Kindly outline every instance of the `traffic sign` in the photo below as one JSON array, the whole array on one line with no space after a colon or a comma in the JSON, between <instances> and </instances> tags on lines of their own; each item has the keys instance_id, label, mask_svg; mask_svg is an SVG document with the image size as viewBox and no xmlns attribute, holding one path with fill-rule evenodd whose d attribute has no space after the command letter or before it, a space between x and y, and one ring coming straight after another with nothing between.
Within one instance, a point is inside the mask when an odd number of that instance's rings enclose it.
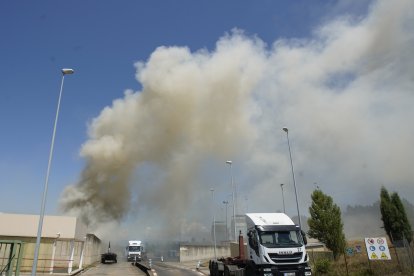
<instances>
[{"instance_id":1,"label":"traffic sign","mask_svg":"<svg viewBox=\"0 0 414 276\"><path fill-rule=\"evenodd\" d=\"M365 238L365 243L369 260L391 260L391 257L387 243L387 241L385 237L379 237L377 238Z\"/></svg>"}]
</instances>

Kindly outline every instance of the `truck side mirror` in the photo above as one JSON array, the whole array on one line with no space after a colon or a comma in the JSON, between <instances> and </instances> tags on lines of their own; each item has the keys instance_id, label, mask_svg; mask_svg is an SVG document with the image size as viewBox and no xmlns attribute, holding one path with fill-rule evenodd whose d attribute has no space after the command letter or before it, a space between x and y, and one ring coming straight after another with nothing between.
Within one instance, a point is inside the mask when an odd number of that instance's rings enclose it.
<instances>
[{"instance_id":1,"label":"truck side mirror","mask_svg":"<svg viewBox=\"0 0 414 276\"><path fill-rule=\"evenodd\" d=\"M302 229L301 232L303 239L305 245L307 245L307 239L306 234Z\"/></svg>"},{"instance_id":2,"label":"truck side mirror","mask_svg":"<svg viewBox=\"0 0 414 276\"><path fill-rule=\"evenodd\" d=\"M251 247L253 247L254 243L253 240L253 236L251 231L250 230L247 234L248 238L248 242Z\"/></svg>"}]
</instances>

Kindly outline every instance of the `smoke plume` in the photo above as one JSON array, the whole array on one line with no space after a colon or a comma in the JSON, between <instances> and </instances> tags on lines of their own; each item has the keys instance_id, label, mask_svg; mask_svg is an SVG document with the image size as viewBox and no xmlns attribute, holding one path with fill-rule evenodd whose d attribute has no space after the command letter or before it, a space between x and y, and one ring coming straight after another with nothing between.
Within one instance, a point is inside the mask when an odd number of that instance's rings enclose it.
<instances>
[{"instance_id":1,"label":"smoke plume","mask_svg":"<svg viewBox=\"0 0 414 276\"><path fill-rule=\"evenodd\" d=\"M411 0L376 1L363 19L344 16L316 27L311 37L300 39L278 39L271 45L267 45L258 38L246 36L241 30L235 30L219 39L213 51L204 49L193 52L185 47L158 47L146 61L136 63L136 77L142 86L141 91L126 91L123 98L115 100L111 106L105 108L89 125L89 138L81 147L81 155L87 162L77 184L66 187L61 200L64 211L81 215L90 225L133 218L148 225L154 216L172 231L181 232L185 221L194 228L197 223L191 222L199 215L207 219L210 215L210 187L214 187L218 203L230 193L229 172L224 160L232 160L239 198L238 211L281 211L280 183L284 182L287 214L296 214L285 133L280 129L286 125L289 129L301 211L306 212L310 199L310 194L316 185L332 196L339 205L374 202L378 198L381 185L389 186L408 198L414 196L412 188L414 155L411 145L414 140L414 124L410 122L414 115L414 27L414 6Z\"/></svg>"}]
</instances>

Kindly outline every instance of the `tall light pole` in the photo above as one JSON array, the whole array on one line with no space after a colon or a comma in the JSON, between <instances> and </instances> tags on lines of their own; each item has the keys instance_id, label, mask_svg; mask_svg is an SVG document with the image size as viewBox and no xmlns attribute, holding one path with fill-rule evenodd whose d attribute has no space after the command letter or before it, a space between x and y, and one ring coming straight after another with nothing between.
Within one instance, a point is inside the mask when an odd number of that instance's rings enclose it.
<instances>
[{"instance_id":1,"label":"tall light pole","mask_svg":"<svg viewBox=\"0 0 414 276\"><path fill-rule=\"evenodd\" d=\"M62 74L61 84L56 113L53 131L49 157L47 170L46 177L43 194L39 219L37 236L33 262L32 269L32 276L36 276L37 265L41 238L43 223L45 208L47 194L49 177L50 173L51 163L53 155L54 143L59 113L61 100L63 89L64 79L65 75L74 73L73 69L65 68L61 70Z\"/></svg>"},{"instance_id":2,"label":"tall light pole","mask_svg":"<svg viewBox=\"0 0 414 276\"><path fill-rule=\"evenodd\" d=\"M285 205L284 197L284 193L283 186L285 184L280 184L282 193L283 208L284 213L286 214Z\"/></svg>"},{"instance_id":3,"label":"tall light pole","mask_svg":"<svg viewBox=\"0 0 414 276\"><path fill-rule=\"evenodd\" d=\"M302 229L301 226L300 209L299 211L298 196L296 186L294 171L292 158L290 144L289 140L288 129L287 127L283 127L282 130L286 132L287 140L288 144L289 152L291 167L292 174L294 187L296 200L297 209L299 225L300 230Z\"/></svg>"},{"instance_id":4,"label":"tall light pole","mask_svg":"<svg viewBox=\"0 0 414 276\"><path fill-rule=\"evenodd\" d=\"M230 174L231 178L232 192L233 210L233 215L234 233L234 239L236 242L237 238L236 221L236 205L235 192L235 188L233 176L232 169L232 161L229 160L225 162L230 165Z\"/></svg>"},{"instance_id":5,"label":"tall light pole","mask_svg":"<svg viewBox=\"0 0 414 276\"><path fill-rule=\"evenodd\" d=\"M216 226L215 217L214 194L214 189L210 189L210 190L212 194L212 202L213 218L213 232L214 248L214 255L215 259L217 259L216 250Z\"/></svg>"},{"instance_id":6,"label":"tall light pole","mask_svg":"<svg viewBox=\"0 0 414 276\"><path fill-rule=\"evenodd\" d=\"M225 204L226 210L225 208L226 212L226 240L229 240L228 225L228 207L229 201L225 200L224 199L223 204Z\"/></svg>"}]
</instances>

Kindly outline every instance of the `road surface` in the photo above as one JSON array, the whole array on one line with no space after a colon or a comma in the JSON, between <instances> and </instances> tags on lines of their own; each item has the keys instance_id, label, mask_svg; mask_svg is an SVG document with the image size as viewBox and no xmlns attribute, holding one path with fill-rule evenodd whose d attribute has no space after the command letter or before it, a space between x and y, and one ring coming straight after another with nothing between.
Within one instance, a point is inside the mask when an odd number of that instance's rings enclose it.
<instances>
[{"instance_id":1,"label":"road surface","mask_svg":"<svg viewBox=\"0 0 414 276\"><path fill-rule=\"evenodd\" d=\"M177 266L173 266L159 262L157 262L153 264L153 275L156 276L179 276L177 275L184 276L195 276L206 275L204 274L199 272L194 268L195 269L184 268Z\"/></svg>"},{"instance_id":2,"label":"road surface","mask_svg":"<svg viewBox=\"0 0 414 276\"><path fill-rule=\"evenodd\" d=\"M134 266L129 262L121 261L122 262L115 263L99 264L95 267L93 267L78 275L93 276L121 276L119 275L126 276L135 276L146 275L146 274L136 267Z\"/></svg>"}]
</instances>

